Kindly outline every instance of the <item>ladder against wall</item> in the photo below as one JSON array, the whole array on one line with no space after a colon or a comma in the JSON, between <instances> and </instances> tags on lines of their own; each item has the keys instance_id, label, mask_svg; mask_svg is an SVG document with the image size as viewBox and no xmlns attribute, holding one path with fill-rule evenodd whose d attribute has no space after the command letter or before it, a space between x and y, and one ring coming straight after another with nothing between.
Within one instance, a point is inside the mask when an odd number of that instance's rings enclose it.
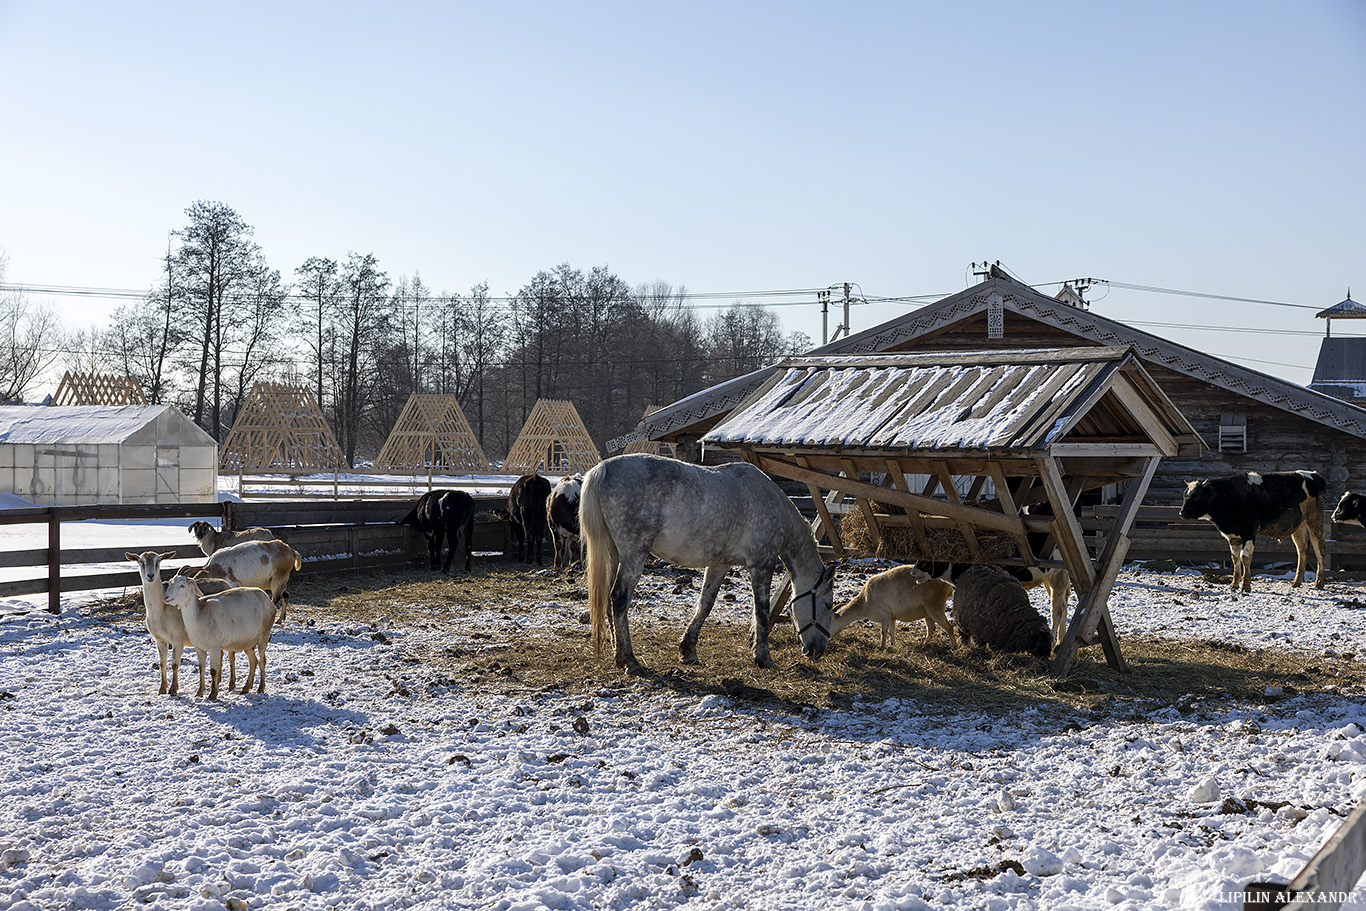
<instances>
[{"instance_id":1,"label":"ladder against wall","mask_svg":"<svg viewBox=\"0 0 1366 911\"><path fill-rule=\"evenodd\" d=\"M503 474L529 474L533 472L563 474L584 473L602 460L572 401L540 399L534 405L518 437L511 448L502 468Z\"/></svg>"},{"instance_id":2,"label":"ladder against wall","mask_svg":"<svg viewBox=\"0 0 1366 911\"><path fill-rule=\"evenodd\" d=\"M65 371L51 404L59 406L80 405L148 405L146 397L139 383L129 375L120 376L111 374L88 373Z\"/></svg>"},{"instance_id":3,"label":"ladder against wall","mask_svg":"<svg viewBox=\"0 0 1366 911\"><path fill-rule=\"evenodd\" d=\"M306 386L285 384L256 383L248 394L222 448L220 471L231 474L251 472L276 472L294 474L337 471L346 468L346 460L312 392Z\"/></svg>"},{"instance_id":4,"label":"ladder against wall","mask_svg":"<svg viewBox=\"0 0 1366 911\"><path fill-rule=\"evenodd\" d=\"M425 473L486 474L491 472L490 464L460 406L456 395L410 394L410 396L375 462L375 470L402 473Z\"/></svg>"}]
</instances>

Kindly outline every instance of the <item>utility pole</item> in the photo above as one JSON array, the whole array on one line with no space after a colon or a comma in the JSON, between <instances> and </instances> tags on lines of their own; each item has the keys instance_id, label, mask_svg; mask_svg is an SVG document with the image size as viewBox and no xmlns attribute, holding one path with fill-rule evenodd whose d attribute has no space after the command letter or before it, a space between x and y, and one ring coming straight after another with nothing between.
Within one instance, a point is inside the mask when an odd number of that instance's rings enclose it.
<instances>
[{"instance_id":1,"label":"utility pole","mask_svg":"<svg viewBox=\"0 0 1366 911\"><path fill-rule=\"evenodd\" d=\"M847 282L840 284L833 284L825 290L817 292L818 300L822 306L822 343L826 344L838 338L842 333L847 337L850 333L850 306L852 298L852 289L856 283ZM842 325L836 327L833 336L828 332L828 310L832 290L842 289L843 319Z\"/></svg>"}]
</instances>

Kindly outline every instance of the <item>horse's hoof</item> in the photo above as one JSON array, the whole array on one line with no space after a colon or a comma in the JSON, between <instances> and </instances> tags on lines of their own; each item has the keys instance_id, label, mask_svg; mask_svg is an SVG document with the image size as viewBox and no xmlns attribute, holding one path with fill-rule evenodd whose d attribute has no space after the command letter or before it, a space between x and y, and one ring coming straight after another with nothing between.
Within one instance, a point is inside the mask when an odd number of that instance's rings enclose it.
<instances>
[{"instance_id":1,"label":"horse's hoof","mask_svg":"<svg viewBox=\"0 0 1366 911\"><path fill-rule=\"evenodd\" d=\"M699 660L696 653L690 654L683 653L681 656L680 660L682 664L689 665L693 665L697 664Z\"/></svg>"}]
</instances>

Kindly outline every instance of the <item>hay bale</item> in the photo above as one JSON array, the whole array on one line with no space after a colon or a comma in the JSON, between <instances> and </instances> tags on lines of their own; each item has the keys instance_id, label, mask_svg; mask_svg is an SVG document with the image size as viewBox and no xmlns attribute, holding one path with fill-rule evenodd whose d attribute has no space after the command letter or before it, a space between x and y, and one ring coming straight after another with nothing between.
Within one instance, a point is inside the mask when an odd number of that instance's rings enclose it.
<instances>
[{"instance_id":1,"label":"hay bale","mask_svg":"<svg viewBox=\"0 0 1366 911\"><path fill-rule=\"evenodd\" d=\"M874 545L873 536L860 509L843 515L839 525L840 538L846 549L856 556L867 557L871 556L902 562L925 560L940 562L971 562L973 558L962 533L957 528L925 528L928 552L921 548L912 529L900 526L887 527L880 524L881 544ZM977 529L974 534L979 548L980 559L988 561L1019 557L1018 550L1012 537L1004 532ZM875 515L892 515L886 505L874 502L873 506Z\"/></svg>"},{"instance_id":2,"label":"hay bale","mask_svg":"<svg viewBox=\"0 0 1366 911\"><path fill-rule=\"evenodd\" d=\"M1003 569L993 565L978 565L967 569L955 581L953 614L964 643L973 640L999 650L1023 652L1045 659L1051 654L1052 638L1047 620L1034 608L1020 582Z\"/></svg>"}]
</instances>

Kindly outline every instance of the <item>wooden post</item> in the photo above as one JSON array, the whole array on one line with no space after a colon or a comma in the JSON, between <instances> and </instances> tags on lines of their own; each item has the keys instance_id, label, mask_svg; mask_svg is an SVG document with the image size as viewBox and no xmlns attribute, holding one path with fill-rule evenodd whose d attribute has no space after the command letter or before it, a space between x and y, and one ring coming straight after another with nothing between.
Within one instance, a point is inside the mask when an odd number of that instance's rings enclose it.
<instances>
[{"instance_id":1,"label":"wooden post","mask_svg":"<svg viewBox=\"0 0 1366 911\"><path fill-rule=\"evenodd\" d=\"M48 509L48 612L52 614L60 614L61 591L60 578L61 557L60 552L60 522L56 508Z\"/></svg>"},{"instance_id":2,"label":"wooden post","mask_svg":"<svg viewBox=\"0 0 1366 911\"><path fill-rule=\"evenodd\" d=\"M1289 884L1253 883L1245 887L1245 909L1260 911L1278 911L1282 909L1337 909L1352 895L1351 891L1366 867L1366 802L1359 804L1338 829Z\"/></svg>"}]
</instances>

